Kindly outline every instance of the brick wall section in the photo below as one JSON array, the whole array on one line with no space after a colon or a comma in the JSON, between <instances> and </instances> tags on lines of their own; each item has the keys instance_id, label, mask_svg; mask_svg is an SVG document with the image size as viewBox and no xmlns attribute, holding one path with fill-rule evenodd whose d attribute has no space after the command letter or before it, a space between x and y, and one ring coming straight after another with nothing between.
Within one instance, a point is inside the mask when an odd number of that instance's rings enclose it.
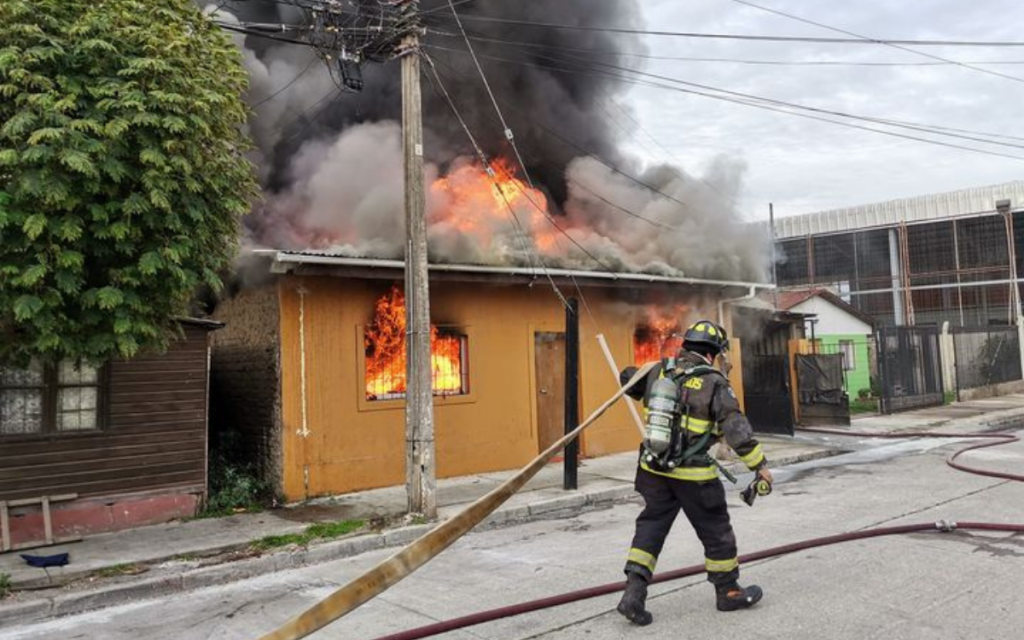
<instances>
[{"instance_id":1,"label":"brick wall section","mask_svg":"<svg viewBox=\"0 0 1024 640\"><path fill-rule=\"evenodd\" d=\"M246 289L218 304L214 317L227 325L213 335L211 374L211 433L214 438L233 432L239 436L236 440L238 458L255 464L263 478L271 482L276 489L280 490L282 454L280 425L281 421L278 295L275 284L254 289Z\"/></svg>"}]
</instances>

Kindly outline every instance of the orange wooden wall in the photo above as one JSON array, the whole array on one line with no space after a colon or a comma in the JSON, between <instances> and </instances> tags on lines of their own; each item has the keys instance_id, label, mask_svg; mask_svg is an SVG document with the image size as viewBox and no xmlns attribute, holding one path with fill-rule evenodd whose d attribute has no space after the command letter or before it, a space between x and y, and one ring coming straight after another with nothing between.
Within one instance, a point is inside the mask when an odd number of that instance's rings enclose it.
<instances>
[{"instance_id":1,"label":"orange wooden wall","mask_svg":"<svg viewBox=\"0 0 1024 640\"><path fill-rule=\"evenodd\" d=\"M362 328L371 320L376 299L390 288L391 281L289 276L278 281L280 302L283 439L283 490L288 501L405 483L404 404L402 400L367 402L364 398ZM531 460L538 452L534 364L534 331L564 331L564 310L551 292L519 285L436 283L431 285L432 322L462 327L468 335L470 395L435 399L435 433L438 477L447 477L516 468ZM602 329L620 368L631 364L635 323L633 307L610 299L605 289L585 291L594 319L581 309L580 411L583 418L619 388L594 337ZM619 403L584 433L583 452L590 457L636 449L640 438L625 403Z\"/></svg>"}]
</instances>

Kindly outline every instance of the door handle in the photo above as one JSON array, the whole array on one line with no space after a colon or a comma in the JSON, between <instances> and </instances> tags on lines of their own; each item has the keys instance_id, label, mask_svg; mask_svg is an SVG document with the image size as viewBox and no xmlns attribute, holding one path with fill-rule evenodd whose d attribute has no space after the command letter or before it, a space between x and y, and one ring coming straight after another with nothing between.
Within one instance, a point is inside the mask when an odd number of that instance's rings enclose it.
<instances>
[{"instance_id":1,"label":"door handle","mask_svg":"<svg viewBox=\"0 0 1024 640\"><path fill-rule=\"evenodd\" d=\"M547 395L549 390L541 388L543 389L540 389L540 393L543 395Z\"/></svg>"}]
</instances>

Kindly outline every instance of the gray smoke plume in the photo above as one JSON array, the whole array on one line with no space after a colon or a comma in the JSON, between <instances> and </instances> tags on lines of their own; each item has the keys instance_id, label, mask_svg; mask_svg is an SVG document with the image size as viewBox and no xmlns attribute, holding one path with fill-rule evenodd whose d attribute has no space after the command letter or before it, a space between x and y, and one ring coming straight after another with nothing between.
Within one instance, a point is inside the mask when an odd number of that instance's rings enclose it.
<instances>
[{"instance_id":1,"label":"gray smoke plume","mask_svg":"<svg viewBox=\"0 0 1024 640\"><path fill-rule=\"evenodd\" d=\"M495 204L464 131L437 91L429 70L424 77L424 120L427 159L429 241L432 260L481 264L537 264L539 254L548 265L736 279L761 279L767 267L767 237L742 221L732 205L742 184L743 164L722 159L701 179L669 166L646 167L619 151L623 128L613 115L624 110L622 85L581 58L579 51L601 51L600 62L636 68L637 59L613 53L645 51L638 37L581 30L559 30L472 19L480 18L643 29L639 0L560 0L549 2L474 2L458 5L492 89L538 190L511 200L517 224L506 211L481 216L480 211ZM286 249L319 248L364 257L400 258L403 236L399 66L398 62L363 65L363 92L341 93L323 63L307 48L250 36L237 37L252 77L248 99L256 111L249 127L256 143L265 199L245 221L249 243ZM423 2L429 32L423 49L434 61L444 86L489 158L515 158L456 25L445 0ZM223 20L301 24L303 13L283 3L233 3L232 13L219 12ZM534 204L540 204L565 233L557 231ZM643 185L609 168L608 164L636 177Z\"/></svg>"}]
</instances>

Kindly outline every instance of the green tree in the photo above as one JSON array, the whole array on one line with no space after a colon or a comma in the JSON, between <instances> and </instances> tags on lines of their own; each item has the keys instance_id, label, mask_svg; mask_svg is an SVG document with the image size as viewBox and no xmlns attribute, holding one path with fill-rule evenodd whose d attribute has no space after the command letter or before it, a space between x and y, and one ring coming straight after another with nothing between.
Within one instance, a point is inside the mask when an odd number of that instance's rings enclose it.
<instances>
[{"instance_id":1,"label":"green tree","mask_svg":"<svg viewBox=\"0 0 1024 640\"><path fill-rule=\"evenodd\" d=\"M24 362L29 358L82 358L95 361L165 346L174 329L173 317L185 313L192 293L201 284L220 286L218 274L235 256L239 218L257 192L253 168L244 155L250 144L241 129L248 114L241 97L248 84L238 48L188 0L1 0L0 5L0 221L0 361Z\"/></svg>"}]
</instances>

